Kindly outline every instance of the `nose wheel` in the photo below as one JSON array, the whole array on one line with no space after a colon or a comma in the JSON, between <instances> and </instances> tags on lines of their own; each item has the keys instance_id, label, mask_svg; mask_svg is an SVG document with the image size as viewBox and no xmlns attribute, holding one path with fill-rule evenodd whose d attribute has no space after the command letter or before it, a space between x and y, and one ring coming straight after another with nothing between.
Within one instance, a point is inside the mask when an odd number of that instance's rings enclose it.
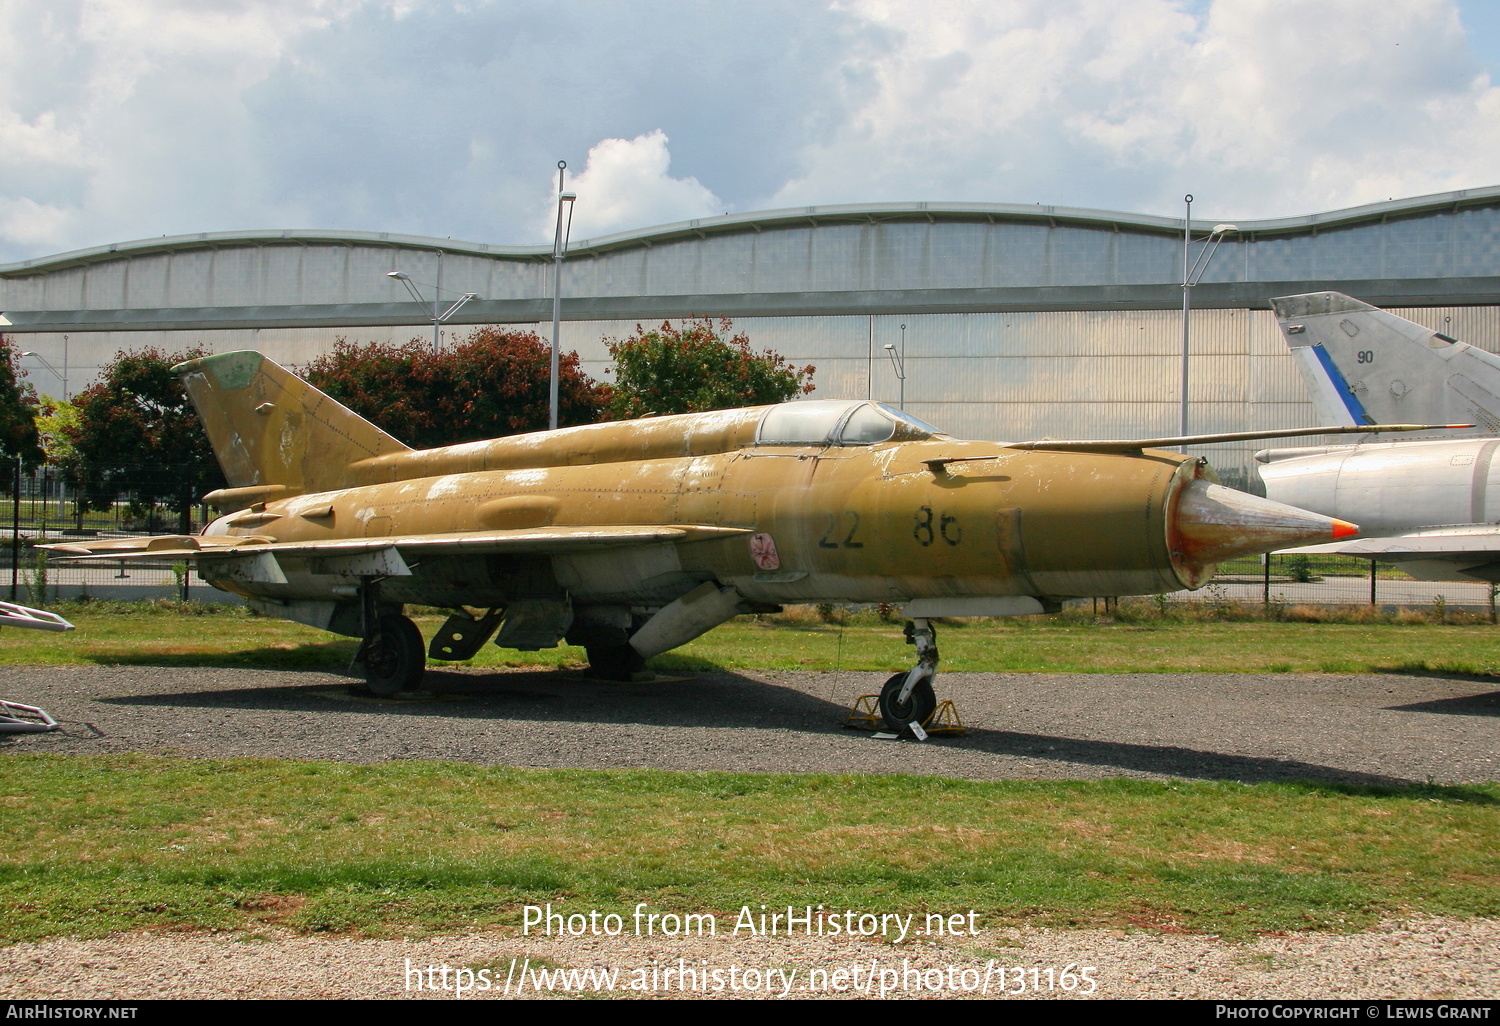
<instances>
[{"instance_id":1,"label":"nose wheel","mask_svg":"<svg viewBox=\"0 0 1500 1026\"><path fill-rule=\"evenodd\" d=\"M911 723L923 724L935 710L937 703L934 689L930 681L924 680L919 682L902 697L902 693L910 671L903 671L891 676L882 689L879 699L879 709L882 718L888 728L897 732L909 730Z\"/></svg>"},{"instance_id":2,"label":"nose wheel","mask_svg":"<svg viewBox=\"0 0 1500 1026\"><path fill-rule=\"evenodd\" d=\"M931 716L938 706L933 685L939 655L935 638L935 629L927 619L918 618L911 621L905 627L906 640L917 648L918 664L910 670L892 675L884 685L879 697L879 709L882 719L889 730L899 733L909 732L913 723L921 727Z\"/></svg>"}]
</instances>

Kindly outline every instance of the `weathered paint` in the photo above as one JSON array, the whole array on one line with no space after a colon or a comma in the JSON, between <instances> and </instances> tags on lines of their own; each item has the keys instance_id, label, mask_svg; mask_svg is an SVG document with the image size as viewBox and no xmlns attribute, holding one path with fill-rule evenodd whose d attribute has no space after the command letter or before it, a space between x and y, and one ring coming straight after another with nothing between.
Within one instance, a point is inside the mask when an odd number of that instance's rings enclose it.
<instances>
[{"instance_id":1,"label":"weathered paint","mask_svg":"<svg viewBox=\"0 0 1500 1026\"><path fill-rule=\"evenodd\" d=\"M342 622L335 609L350 602L349 576L331 571L331 558L388 549L412 569L381 584L382 600L446 606L527 606L527 644L574 616L597 623L665 609L647 632L658 644L701 629L701 610L669 623L677 599L713 584L714 607L795 602L923 602L928 610L976 608L971 600L1029 597L1038 601L999 604L1029 611L1067 597L1151 593L1202 585L1213 568L1193 558L1194 546L1234 549L1233 526L1210 525L1211 542L1183 536L1176 518L1178 498L1207 472L1202 460L1167 452L1055 452L952 439L890 414L891 439L872 444L756 444L757 428L769 407L594 425L414 452L267 360L248 380L239 354L194 361L183 370L218 452L233 454L225 496L266 498L210 524L203 537L253 553L273 553L285 578L199 558L199 575L220 587L273 603L321 625ZM1323 519L1291 517L1270 547L1316 536ZM134 542L70 545L67 550L127 555ZM846 417L868 416L872 408L853 401ZM233 388L217 375L221 360L233 371Z\"/></svg>"}]
</instances>

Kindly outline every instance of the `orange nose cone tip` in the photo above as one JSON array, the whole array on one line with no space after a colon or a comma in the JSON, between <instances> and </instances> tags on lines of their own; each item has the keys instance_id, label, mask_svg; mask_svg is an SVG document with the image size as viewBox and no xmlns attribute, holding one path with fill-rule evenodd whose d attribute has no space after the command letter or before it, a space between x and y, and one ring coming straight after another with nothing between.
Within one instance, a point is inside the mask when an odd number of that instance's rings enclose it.
<instances>
[{"instance_id":1,"label":"orange nose cone tip","mask_svg":"<svg viewBox=\"0 0 1500 1026\"><path fill-rule=\"evenodd\" d=\"M1202 567L1241 556L1324 542L1358 533L1357 525L1202 480L1195 480L1185 486L1179 496L1174 519L1174 548L1186 563Z\"/></svg>"}]
</instances>

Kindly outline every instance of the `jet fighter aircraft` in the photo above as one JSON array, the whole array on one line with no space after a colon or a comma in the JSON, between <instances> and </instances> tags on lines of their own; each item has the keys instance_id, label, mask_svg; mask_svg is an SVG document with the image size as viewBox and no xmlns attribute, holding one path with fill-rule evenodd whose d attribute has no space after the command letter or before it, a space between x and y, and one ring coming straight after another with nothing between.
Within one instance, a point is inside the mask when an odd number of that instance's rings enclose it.
<instances>
[{"instance_id":1,"label":"jet fighter aircraft","mask_svg":"<svg viewBox=\"0 0 1500 1026\"><path fill-rule=\"evenodd\" d=\"M1272 299L1280 328L1308 388L1320 421L1357 427L1385 419L1463 420L1440 439L1265 450L1256 455L1269 497L1360 523L1362 535L1316 549L1397 564L1413 578L1433 580L1500 581L1500 468L1494 459L1500 436L1500 357L1340 293L1325 292Z\"/></svg>"},{"instance_id":2,"label":"jet fighter aircraft","mask_svg":"<svg viewBox=\"0 0 1500 1026\"><path fill-rule=\"evenodd\" d=\"M377 694L412 689L425 671L423 641L403 605L417 603L455 610L429 644L434 660L466 660L492 635L499 646L532 651L566 641L583 646L596 676L627 680L650 657L683 644L740 612L773 610L787 603L888 603L904 607L919 665L888 680L879 707L893 729L923 721L936 705L933 618L1042 613L1070 597L1146 594L1203 586L1218 560L1352 534L1354 525L1219 486L1204 460L1152 447L1217 439L1271 436L1270 432L1182 439L1002 442L960 441L895 409L867 400L820 400L584 426L414 451L255 351L192 360L178 367L229 482L205 500L229 512L195 535L51 545L62 556L189 559L209 584L244 596L255 609L363 640L356 660Z\"/></svg>"}]
</instances>

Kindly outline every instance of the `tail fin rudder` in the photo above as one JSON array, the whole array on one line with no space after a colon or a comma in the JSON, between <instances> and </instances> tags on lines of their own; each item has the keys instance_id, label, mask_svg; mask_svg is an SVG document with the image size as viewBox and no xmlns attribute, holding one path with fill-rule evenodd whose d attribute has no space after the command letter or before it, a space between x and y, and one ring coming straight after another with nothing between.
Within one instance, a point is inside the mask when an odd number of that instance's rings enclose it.
<instances>
[{"instance_id":1,"label":"tail fin rudder","mask_svg":"<svg viewBox=\"0 0 1500 1026\"><path fill-rule=\"evenodd\" d=\"M356 461L383 454L410 451L407 446L258 352L242 351L190 360L175 367L204 425L229 486L208 498L216 505L231 508L277 497L342 488L351 484L349 466Z\"/></svg>"},{"instance_id":2,"label":"tail fin rudder","mask_svg":"<svg viewBox=\"0 0 1500 1026\"><path fill-rule=\"evenodd\" d=\"M1351 425L1386 423L1473 423L1486 433L1500 433L1500 358L1338 292L1324 292L1271 299L1281 330L1311 396L1321 423Z\"/></svg>"}]
</instances>

